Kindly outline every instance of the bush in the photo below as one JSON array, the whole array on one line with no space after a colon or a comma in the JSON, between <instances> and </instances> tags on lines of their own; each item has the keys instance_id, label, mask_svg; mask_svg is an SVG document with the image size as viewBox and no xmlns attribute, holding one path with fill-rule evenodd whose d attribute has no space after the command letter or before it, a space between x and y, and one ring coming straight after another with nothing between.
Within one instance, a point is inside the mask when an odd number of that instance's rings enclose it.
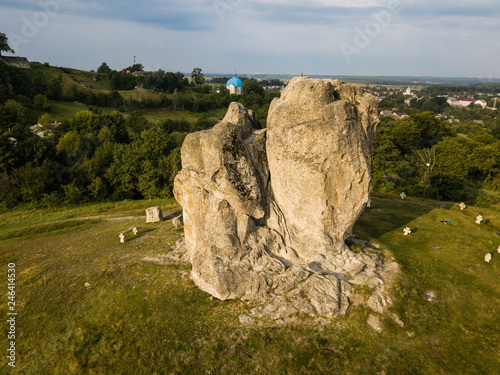
<instances>
[{"instance_id":1,"label":"bush","mask_svg":"<svg viewBox=\"0 0 500 375\"><path fill-rule=\"evenodd\" d=\"M467 184L465 180L458 179L442 174L438 174L431 176L430 185L433 190L434 194L442 199L452 201L470 201L474 199L477 195L477 190Z\"/></svg>"},{"instance_id":2,"label":"bush","mask_svg":"<svg viewBox=\"0 0 500 375\"><path fill-rule=\"evenodd\" d=\"M63 185L62 187L64 191L64 202L67 204L77 204L81 203L84 197L85 190L80 187L76 186L73 182L67 185Z\"/></svg>"}]
</instances>

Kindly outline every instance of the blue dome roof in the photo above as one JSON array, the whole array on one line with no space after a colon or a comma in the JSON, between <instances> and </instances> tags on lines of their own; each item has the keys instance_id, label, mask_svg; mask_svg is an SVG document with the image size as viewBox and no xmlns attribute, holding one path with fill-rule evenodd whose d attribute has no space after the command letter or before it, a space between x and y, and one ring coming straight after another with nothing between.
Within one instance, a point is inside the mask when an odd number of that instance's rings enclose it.
<instances>
[{"instance_id":1,"label":"blue dome roof","mask_svg":"<svg viewBox=\"0 0 500 375\"><path fill-rule=\"evenodd\" d=\"M229 79L226 84L226 88L227 87L231 85L234 85L236 87L241 87L243 86L243 82L238 77L237 79L237 74L235 73L233 78Z\"/></svg>"}]
</instances>

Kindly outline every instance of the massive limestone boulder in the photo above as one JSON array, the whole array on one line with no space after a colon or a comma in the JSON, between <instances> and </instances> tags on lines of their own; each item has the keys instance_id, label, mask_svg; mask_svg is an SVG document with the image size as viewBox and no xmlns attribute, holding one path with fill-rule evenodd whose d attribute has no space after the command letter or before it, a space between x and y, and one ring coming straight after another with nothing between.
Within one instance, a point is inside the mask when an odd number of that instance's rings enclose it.
<instances>
[{"instance_id":1,"label":"massive limestone boulder","mask_svg":"<svg viewBox=\"0 0 500 375\"><path fill-rule=\"evenodd\" d=\"M370 186L371 150L375 127L378 123L377 106L372 96L356 86L348 85L340 81L304 79L294 79L283 92L281 98L273 101L269 113L267 138L267 154L275 202L272 207L269 225L283 236L285 243L296 250L300 256L306 259L322 254L337 253L343 250L344 241L351 233L352 227L367 201ZM280 216L287 219L280 221Z\"/></svg>"},{"instance_id":2,"label":"massive limestone boulder","mask_svg":"<svg viewBox=\"0 0 500 375\"><path fill-rule=\"evenodd\" d=\"M188 135L181 149L182 169L175 180L174 195L183 208L186 250L192 264L191 278L199 288L222 300L234 298L263 301L262 306L254 314L280 318L300 314L328 316L344 315L348 309L351 285L371 281L374 286L384 282L376 272L382 263L377 257L351 252L344 243L367 201L370 184L370 156L375 129L378 123L377 106L373 97L357 87L340 81L295 78L269 108L268 129L260 129L252 113L237 103L232 103L224 119L213 128Z\"/></svg>"}]
</instances>

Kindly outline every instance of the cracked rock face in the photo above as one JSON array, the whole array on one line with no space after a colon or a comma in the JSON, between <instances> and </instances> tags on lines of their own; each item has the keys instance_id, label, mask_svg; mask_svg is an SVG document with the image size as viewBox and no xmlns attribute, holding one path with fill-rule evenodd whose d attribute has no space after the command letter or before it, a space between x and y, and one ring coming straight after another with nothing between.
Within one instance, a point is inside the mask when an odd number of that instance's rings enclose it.
<instances>
[{"instance_id":1,"label":"cracked rock face","mask_svg":"<svg viewBox=\"0 0 500 375\"><path fill-rule=\"evenodd\" d=\"M378 123L377 105L372 96L356 86L333 80L295 78L271 105L268 120L268 128L260 131L252 113L237 103L232 103L225 118L211 129L188 135L182 147L182 169L175 180L174 195L183 208L186 250L192 264L191 278L199 288L222 300L234 298L263 301L263 306L253 311L256 316L269 316L276 319L302 314L331 317L345 315L349 305L350 278L356 280L377 280L376 286L383 282L376 271L382 264L377 257L352 252L344 244L367 201L370 184L371 149L375 130Z\"/></svg>"}]
</instances>

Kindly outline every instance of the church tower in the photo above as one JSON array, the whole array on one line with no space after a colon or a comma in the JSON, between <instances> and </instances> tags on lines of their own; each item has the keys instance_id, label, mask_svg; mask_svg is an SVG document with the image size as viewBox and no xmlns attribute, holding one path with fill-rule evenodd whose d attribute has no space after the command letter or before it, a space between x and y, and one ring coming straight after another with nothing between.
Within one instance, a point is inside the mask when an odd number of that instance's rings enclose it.
<instances>
[{"instance_id":1,"label":"church tower","mask_svg":"<svg viewBox=\"0 0 500 375\"><path fill-rule=\"evenodd\" d=\"M242 80L238 78L236 73L234 73L234 76L230 79L228 80L226 84L226 88L229 90L230 94L243 95L243 84Z\"/></svg>"}]
</instances>

